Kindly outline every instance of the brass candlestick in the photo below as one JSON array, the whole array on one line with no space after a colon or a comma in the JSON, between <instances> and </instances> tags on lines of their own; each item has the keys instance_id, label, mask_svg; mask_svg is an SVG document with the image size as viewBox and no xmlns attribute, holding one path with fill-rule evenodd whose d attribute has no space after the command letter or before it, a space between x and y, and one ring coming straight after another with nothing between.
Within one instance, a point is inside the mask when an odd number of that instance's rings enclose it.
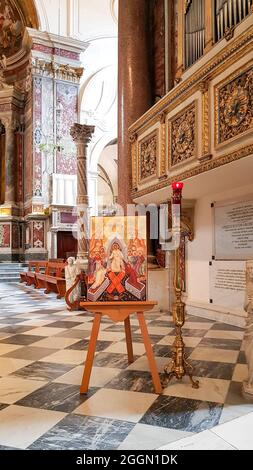
<instances>
[{"instance_id":1,"label":"brass candlestick","mask_svg":"<svg viewBox=\"0 0 253 470\"><path fill-rule=\"evenodd\" d=\"M186 360L185 353L185 346L182 335L182 328L185 322L185 304L182 300L182 283L180 265L180 245L175 251L174 283L175 299L172 310L174 325L175 323L176 335L175 340L172 346L172 361L165 367L164 371L168 378L168 383L174 375L179 380L181 380L183 376L188 375L192 384L192 388L199 388L199 382L193 379L193 366ZM172 185L173 190L172 205L174 204L180 208L181 203L183 183L176 183Z\"/></svg>"}]
</instances>

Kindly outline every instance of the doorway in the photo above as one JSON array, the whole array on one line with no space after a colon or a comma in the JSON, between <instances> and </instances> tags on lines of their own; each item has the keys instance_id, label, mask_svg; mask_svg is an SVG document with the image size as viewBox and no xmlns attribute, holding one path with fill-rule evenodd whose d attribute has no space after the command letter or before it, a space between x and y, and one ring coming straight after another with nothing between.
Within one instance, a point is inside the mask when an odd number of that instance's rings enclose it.
<instances>
[{"instance_id":1,"label":"doorway","mask_svg":"<svg viewBox=\"0 0 253 470\"><path fill-rule=\"evenodd\" d=\"M70 256L76 256L77 252L77 239L74 237L72 232L64 231L60 231L57 235L57 258L67 259Z\"/></svg>"}]
</instances>

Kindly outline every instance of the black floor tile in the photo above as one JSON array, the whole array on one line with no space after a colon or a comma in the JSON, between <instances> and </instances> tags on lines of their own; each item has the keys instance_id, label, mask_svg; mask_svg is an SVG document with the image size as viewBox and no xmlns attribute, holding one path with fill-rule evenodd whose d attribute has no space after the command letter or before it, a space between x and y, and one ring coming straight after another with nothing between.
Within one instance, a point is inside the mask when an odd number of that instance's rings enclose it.
<instances>
[{"instance_id":1,"label":"black floor tile","mask_svg":"<svg viewBox=\"0 0 253 470\"><path fill-rule=\"evenodd\" d=\"M12 336L2 340L0 340L0 343L10 344L25 345L30 345L43 339L45 339L45 336L28 335L22 334L18 334L13 336Z\"/></svg>"},{"instance_id":2,"label":"black floor tile","mask_svg":"<svg viewBox=\"0 0 253 470\"><path fill-rule=\"evenodd\" d=\"M223 406L222 404L201 401L175 397L171 397L159 396L142 418L140 422L144 424L191 432L200 432L218 425Z\"/></svg>"},{"instance_id":3,"label":"black floor tile","mask_svg":"<svg viewBox=\"0 0 253 470\"><path fill-rule=\"evenodd\" d=\"M203 338L198 345L198 347L204 347L221 349L232 350L240 350L242 342L241 340L227 339L207 338Z\"/></svg>"},{"instance_id":4,"label":"black floor tile","mask_svg":"<svg viewBox=\"0 0 253 470\"><path fill-rule=\"evenodd\" d=\"M189 361L194 368L194 376L213 378L228 380L231 380L234 372L235 364L210 361L203 361L191 360Z\"/></svg>"},{"instance_id":5,"label":"black floor tile","mask_svg":"<svg viewBox=\"0 0 253 470\"><path fill-rule=\"evenodd\" d=\"M120 373L109 382L106 384L105 388L121 390L125 390L137 392L150 393L155 393L154 387L152 379L150 372L133 370L125 370Z\"/></svg>"},{"instance_id":6,"label":"black floor tile","mask_svg":"<svg viewBox=\"0 0 253 470\"><path fill-rule=\"evenodd\" d=\"M233 331L244 331L244 328L242 328L235 326L223 323L216 322L211 328L211 330L216 330Z\"/></svg>"},{"instance_id":7,"label":"black floor tile","mask_svg":"<svg viewBox=\"0 0 253 470\"><path fill-rule=\"evenodd\" d=\"M135 425L132 423L122 421L106 419L101 418L76 415L69 415L61 421L49 431L41 437L29 447L29 449L60 450L107 450L116 449L125 439Z\"/></svg>"},{"instance_id":8,"label":"black floor tile","mask_svg":"<svg viewBox=\"0 0 253 470\"><path fill-rule=\"evenodd\" d=\"M113 353L105 352L101 352L95 356L94 362L94 366L99 367L105 367L123 369L127 368L129 366L127 354ZM134 360L136 360L138 356L135 356Z\"/></svg>"},{"instance_id":9,"label":"black floor tile","mask_svg":"<svg viewBox=\"0 0 253 470\"><path fill-rule=\"evenodd\" d=\"M60 364L41 362L37 361L14 372L11 375L29 379L50 381L57 378L73 369L73 365L64 364Z\"/></svg>"},{"instance_id":10,"label":"black floor tile","mask_svg":"<svg viewBox=\"0 0 253 470\"><path fill-rule=\"evenodd\" d=\"M89 345L89 340L82 340L67 347L66 349L75 350L87 350ZM107 341L98 340L96 344L96 352L101 351L102 351L114 343Z\"/></svg>"},{"instance_id":11,"label":"black floor tile","mask_svg":"<svg viewBox=\"0 0 253 470\"><path fill-rule=\"evenodd\" d=\"M62 384L58 383L50 383L35 391L25 397L17 402L16 405L57 411L61 411L67 413L71 413L75 409L82 403L88 399L97 389L90 389L88 395L80 394L80 387L75 385Z\"/></svg>"}]
</instances>

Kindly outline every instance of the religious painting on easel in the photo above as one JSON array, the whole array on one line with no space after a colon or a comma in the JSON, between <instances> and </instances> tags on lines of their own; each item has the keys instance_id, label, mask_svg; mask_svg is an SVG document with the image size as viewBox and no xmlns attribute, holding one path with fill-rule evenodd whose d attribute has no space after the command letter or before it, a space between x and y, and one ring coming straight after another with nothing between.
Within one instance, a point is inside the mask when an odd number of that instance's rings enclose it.
<instances>
[{"instance_id":1,"label":"religious painting on easel","mask_svg":"<svg viewBox=\"0 0 253 470\"><path fill-rule=\"evenodd\" d=\"M147 292L147 254L146 231L146 216L137 217L133 216L124 217L117 216L113 217L91 217L89 260L88 271L88 292L87 297L89 301L142 301L146 300Z\"/></svg>"}]
</instances>

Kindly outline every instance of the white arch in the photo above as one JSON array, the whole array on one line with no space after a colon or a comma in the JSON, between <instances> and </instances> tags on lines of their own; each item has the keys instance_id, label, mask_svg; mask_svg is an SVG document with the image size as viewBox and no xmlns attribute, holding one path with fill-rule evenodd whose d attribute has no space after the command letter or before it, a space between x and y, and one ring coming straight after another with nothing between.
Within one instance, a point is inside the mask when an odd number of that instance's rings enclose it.
<instances>
[{"instance_id":1,"label":"white arch","mask_svg":"<svg viewBox=\"0 0 253 470\"><path fill-rule=\"evenodd\" d=\"M92 142L91 144L89 152L89 167L88 171L91 172L97 172L97 168L101 154L105 147L111 142L117 138L115 131L111 131L101 136L99 140L92 146Z\"/></svg>"},{"instance_id":2,"label":"white arch","mask_svg":"<svg viewBox=\"0 0 253 470\"><path fill-rule=\"evenodd\" d=\"M41 31L45 31L50 32L49 20L48 19L47 13L44 2L43 0L34 0L34 3L36 8L39 21L39 28Z\"/></svg>"}]
</instances>

